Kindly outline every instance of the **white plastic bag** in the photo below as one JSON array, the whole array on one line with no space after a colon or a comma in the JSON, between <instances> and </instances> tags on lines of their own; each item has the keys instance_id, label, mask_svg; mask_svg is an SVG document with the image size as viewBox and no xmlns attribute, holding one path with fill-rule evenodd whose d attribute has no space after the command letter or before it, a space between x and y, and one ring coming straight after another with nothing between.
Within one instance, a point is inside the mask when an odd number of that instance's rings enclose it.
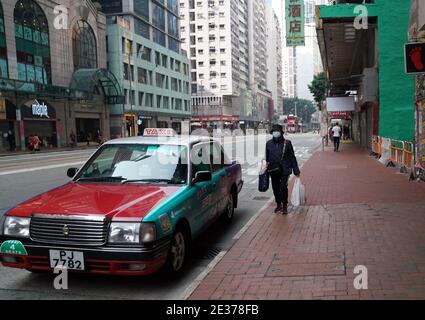
<instances>
[{"instance_id":1,"label":"white plastic bag","mask_svg":"<svg viewBox=\"0 0 425 320\"><path fill-rule=\"evenodd\" d=\"M302 205L306 203L305 188L303 184L302 183L300 178L296 178L293 189L292 188L291 201L292 205L295 207Z\"/></svg>"}]
</instances>

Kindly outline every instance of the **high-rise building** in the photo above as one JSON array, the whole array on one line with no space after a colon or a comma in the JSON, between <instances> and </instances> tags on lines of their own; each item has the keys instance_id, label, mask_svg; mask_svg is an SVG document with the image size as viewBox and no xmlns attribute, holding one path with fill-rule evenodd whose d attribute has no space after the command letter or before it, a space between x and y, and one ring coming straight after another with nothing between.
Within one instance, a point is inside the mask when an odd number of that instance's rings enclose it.
<instances>
[{"instance_id":1,"label":"high-rise building","mask_svg":"<svg viewBox=\"0 0 425 320\"><path fill-rule=\"evenodd\" d=\"M235 0L231 1L217 0L180 0L180 9L182 46L189 54L191 70L191 77L193 120L208 122L213 126L234 125L249 128L256 126L262 121L268 118L271 93L267 91L267 62L266 41L267 37L264 0Z\"/></svg>"},{"instance_id":2,"label":"high-rise building","mask_svg":"<svg viewBox=\"0 0 425 320\"><path fill-rule=\"evenodd\" d=\"M126 126L123 134L130 136L141 134L145 127L171 127L180 133L183 122L188 122L191 118L189 61L185 52L180 49L179 4L178 0L157 1L149 0L121 0L117 1L101 0L102 10L107 15L108 63L109 70L114 73L124 89L125 99L124 105L116 105L111 110L111 130L115 130L115 134L119 135L122 127L123 113Z\"/></svg>"},{"instance_id":3,"label":"high-rise building","mask_svg":"<svg viewBox=\"0 0 425 320\"><path fill-rule=\"evenodd\" d=\"M280 23L278 17L271 4L266 4L267 37L267 43L266 45L268 53L267 62L267 88L271 91L273 99L275 112L276 116L283 115L282 105L283 89L282 66L282 43Z\"/></svg>"},{"instance_id":4,"label":"high-rise building","mask_svg":"<svg viewBox=\"0 0 425 320\"><path fill-rule=\"evenodd\" d=\"M238 109L234 107L232 99L240 94L241 73L239 59L239 1L203 0L199 1L189 0L180 0L180 11L182 46L189 54L191 73L192 102L194 119L219 125L226 121L238 121ZM243 69L244 77L247 70Z\"/></svg>"},{"instance_id":5,"label":"high-rise building","mask_svg":"<svg viewBox=\"0 0 425 320\"><path fill-rule=\"evenodd\" d=\"M266 7L265 0L251 0L248 4L249 47L250 65L250 83L253 94L253 114L254 118L265 122L272 121L274 111L273 106L272 94L267 87L267 60L268 56L267 39L268 36L266 28Z\"/></svg>"}]
</instances>

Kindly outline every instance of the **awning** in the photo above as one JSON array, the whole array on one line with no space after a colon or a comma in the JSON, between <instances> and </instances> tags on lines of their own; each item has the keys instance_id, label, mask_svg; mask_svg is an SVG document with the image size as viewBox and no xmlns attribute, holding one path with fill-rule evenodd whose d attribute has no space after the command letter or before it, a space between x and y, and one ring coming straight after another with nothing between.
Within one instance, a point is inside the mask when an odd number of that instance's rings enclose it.
<instances>
[{"instance_id":1,"label":"awning","mask_svg":"<svg viewBox=\"0 0 425 320\"><path fill-rule=\"evenodd\" d=\"M358 30L354 28L354 14L344 7L349 7L353 9L353 5L342 4L334 6L320 6L319 17L316 27L319 45L325 72L330 84L330 96L338 96L345 95L347 91L358 90L363 78L363 69L373 67L374 61L376 24L377 20L376 16L369 16L368 21L368 29L362 29Z\"/></svg>"},{"instance_id":2,"label":"awning","mask_svg":"<svg viewBox=\"0 0 425 320\"><path fill-rule=\"evenodd\" d=\"M122 90L114 74L109 71L105 69L80 69L75 71L71 80L70 89L80 91L87 91L92 93L96 93L98 88L101 90L106 99L106 104L123 104L125 100L123 95Z\"/></svg>"}]
</instances>

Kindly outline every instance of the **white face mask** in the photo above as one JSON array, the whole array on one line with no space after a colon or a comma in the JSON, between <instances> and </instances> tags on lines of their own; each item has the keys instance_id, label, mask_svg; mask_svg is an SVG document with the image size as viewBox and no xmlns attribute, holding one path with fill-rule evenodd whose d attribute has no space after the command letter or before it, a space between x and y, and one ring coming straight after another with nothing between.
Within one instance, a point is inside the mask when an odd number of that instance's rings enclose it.
<instances>
[{"instance_id":1,"label":"white face mask","mask_svg":"<svg viewBox=\"0 0 425 320\"><path fill-rule=\"evenodd\" d=\"M281 137L281 132L275 131L272 133L273 138L277 139Z\"/></svg>"}]
</instances>

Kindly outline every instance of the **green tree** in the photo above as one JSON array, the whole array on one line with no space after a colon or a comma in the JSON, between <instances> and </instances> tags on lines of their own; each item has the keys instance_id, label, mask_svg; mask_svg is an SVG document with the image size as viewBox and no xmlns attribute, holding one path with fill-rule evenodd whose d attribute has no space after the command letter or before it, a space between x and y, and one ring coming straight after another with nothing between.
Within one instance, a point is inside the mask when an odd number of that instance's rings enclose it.
<instances>
[{"instance_id":1,"label":"green tree","mask_svg":"<svg viewBox=\"0 0 425 320\"><path fill-rule=\"evenodd\" d=\"M315 75L313 80L311 83L308 87L314 98L314 100L319 107L320 110L324 100L326 99L327 83L324 72L323 72Z\"/></svg>"},{"instance_id":2,"label":"green tree","mask_svg":"<svg viewBox=\"0 0 425 320\"><path fill-rule=\"evenodd\" d=\"M284 114L288 115L290 114L294 114L295 116L295 104L296 102L297 116L301 117L304 123L310 123L312 114L316 112L317 110L312 101L304 99L292 98L284 98L284 107L283 105Z\"/></svg>"}]
</instances>

